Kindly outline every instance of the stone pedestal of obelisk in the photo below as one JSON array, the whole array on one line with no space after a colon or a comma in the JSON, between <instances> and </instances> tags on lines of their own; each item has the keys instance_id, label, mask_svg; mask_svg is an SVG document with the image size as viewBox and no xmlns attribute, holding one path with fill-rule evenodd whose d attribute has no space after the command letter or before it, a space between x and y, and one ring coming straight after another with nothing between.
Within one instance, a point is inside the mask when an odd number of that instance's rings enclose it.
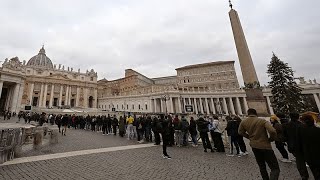
<instances>
[{"instance_id":1,"label":"stone pedestal of obelisk","mask_svg":"<svg viewBox=\"0 0 320 180\"><path fill-rule=\"evenodd\" d=\"M232 4L230 4L231 10L229 11L229 15L235 42L242 73L247 97L246 97L249 108L253 108L256 109L259 115L269 115L266 101L262 93L262 89L260 88L260 84L256 72L251 56L245 37L241 24L237 11L232 8Z\"/></svg>"}]
</instances>

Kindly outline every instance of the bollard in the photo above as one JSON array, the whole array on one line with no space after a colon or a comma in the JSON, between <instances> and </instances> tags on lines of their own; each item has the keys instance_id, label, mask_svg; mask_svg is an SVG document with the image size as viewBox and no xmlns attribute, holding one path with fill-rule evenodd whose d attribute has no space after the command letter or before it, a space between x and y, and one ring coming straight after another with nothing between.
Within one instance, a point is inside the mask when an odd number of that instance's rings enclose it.
<instances>
[{"instance_id":1,"label":"bollard","mask_svg":"<svg viewBox=\"0 0 320 180\"><path fill-rule=\"evenodd\" d=\"M43 136L43 128L41 127L37 127L34 135L33 148L37 150L41 148L42 144Z\"/></svg>"},{"instance_id":2,"label":"bollard","mask_svg":"<svg viewBox=\"0 0 320 180\"><path fill-rule=\"evenodd\" d=\"M50 128L51 132L50 135L49 144L57 144L58 142L58 134L59 136L58 128Z\"/></svg>"},{"instance_id":3,"label":"bollard","mask_svg":"<svg viewBox=\"0 0 320 180\"><path fill-rule=\"evenodd\" d=\"M18 158L22 156L22 145L16 145L14 148L14 157L17 158Z\"/></svg>"}]
</instances>

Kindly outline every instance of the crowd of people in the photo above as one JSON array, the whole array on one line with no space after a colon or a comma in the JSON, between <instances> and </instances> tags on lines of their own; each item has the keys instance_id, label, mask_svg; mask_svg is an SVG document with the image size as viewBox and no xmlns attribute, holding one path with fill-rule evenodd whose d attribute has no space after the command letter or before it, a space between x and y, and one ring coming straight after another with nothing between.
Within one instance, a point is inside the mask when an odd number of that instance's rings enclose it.
<instances>
[{"instance_id":1,"label":"crowd of people","mask_svg":"<svg viewBox=\"0 0 320 180\"><path fill-rule=\"evenodd\" d=\"M151 115L145 114L129 114L117 117L116 115L82 115L54 114L36 113L22 112L18 114L19 118L24 118L26 123L30 123L30 120L38 121L41 126L44 123L57 124L62 135L66 135L67 129L70 128L102 132L102 135L118 134L122 137L127 137L128 140L136 140L140 143L149 142L153 142L158 146L162 140L163 148L163 158L171 159L167 152L167 146L175 146L179 147L191 145L197 147L200 138L203 147L203 151L219 152L224 153L226 146L229 150L226 156L234 156L241 157L249 154L248 153L244 138L249 139L252 150L258 164L263 179L278 179L280 171L277 159L270 143L274 142L276 147L282 156L281 161L287 163L295 161L302 179L308 179L309 177L307 166L309 166L315 179L320 179L320 129L317 125L314 117L309 114L300 115L296 113L290 113L288 116L280 113L276 115L272 115L269 120L258 118L255 109L249 109L247 118L242 119L237 116L227 116L222 119L215 115L198 115L197 120L192 116L155 114ZM270 177L267 172L266 163L271 170ZM289 153L293 154L293 158L289 158Z\"/></svg>"}]
</instances>

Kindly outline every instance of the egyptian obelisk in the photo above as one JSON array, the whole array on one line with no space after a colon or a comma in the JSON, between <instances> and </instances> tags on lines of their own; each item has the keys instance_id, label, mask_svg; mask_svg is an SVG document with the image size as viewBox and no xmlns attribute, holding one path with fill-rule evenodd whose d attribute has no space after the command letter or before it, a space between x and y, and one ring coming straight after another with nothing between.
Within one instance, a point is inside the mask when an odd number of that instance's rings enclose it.
<instances>
[{"instance_id":1,"label":"egyptian obelisk","mask_svg":"<svg viewBox=\"0 0 320 180\"><path fill-rule=\"evenodd\" d=\"M239 61L243 77L247 98L248 107L256 109L259 115L267 115L268 113L267 104L265 99L263 96L262 91L252 59L243 30L241 24L237 11L233 9L233 5L232 5L230 0L229 1L229 5L231 9L229 12L229 15L231 24Z\"/></svg>"}]
</instances>

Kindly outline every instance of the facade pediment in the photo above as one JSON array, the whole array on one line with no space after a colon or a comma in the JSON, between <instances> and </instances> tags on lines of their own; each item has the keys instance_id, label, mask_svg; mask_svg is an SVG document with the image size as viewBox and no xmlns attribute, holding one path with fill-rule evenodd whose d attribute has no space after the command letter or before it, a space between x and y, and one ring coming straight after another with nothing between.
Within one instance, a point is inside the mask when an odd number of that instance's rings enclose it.
<instances>
[{"instance_id":1,"label":"facade pediment","mask_svg":"<svg viewBox=\"0 0 320 180\"><path fill-rule=\"evenodd\" d=\"M58 79L65 80L69 80L71 79L66 76L67 75L59 74L53 74L55 75L50 75L49 78L52 79Z\"/></svg>"}]
</instances>

